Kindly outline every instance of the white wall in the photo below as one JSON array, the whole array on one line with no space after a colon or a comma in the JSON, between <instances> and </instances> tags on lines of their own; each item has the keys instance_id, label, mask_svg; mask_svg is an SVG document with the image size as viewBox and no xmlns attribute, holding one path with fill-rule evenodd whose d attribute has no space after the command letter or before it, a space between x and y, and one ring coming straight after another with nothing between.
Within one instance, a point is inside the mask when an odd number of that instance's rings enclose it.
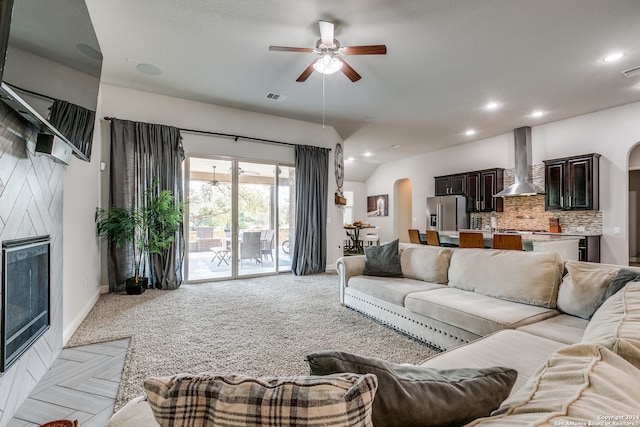
<instances>
[{"instance_id":1,"label":"white wall","mask_svg":"<svg viewBox=\"0 0 640 427\"><path fill-rule=\"evenodd\" d=\"M74 157L64 173L63 214L63 343L67 342L98 299L101 292L100 285L100 265L99 244L95 236L94 211L100 203L100 191L99 150L95 151L90 164Z\"/></svg>"},{"instance_id":2,"label":"white wall","mask_svg":"<svg viewBox=\"0 0 640 427\"><path fill-rule=\"evenodd\" d=\"M640 102L538 126L532 126L532 164L541 164L542 160L594 152L601 154L600 175L600 209L603 213L603 236L601 246L602 262L627 265L628 261L628 178L627 165L629 153L633 146L640 141ZM420 229L425 228L426 216L424 209L424 199L434 194L434 176L493 167L514 168L514 153L512 132L496 137L465 144L381 165L372 174L366 182L365 194L389 194L391 207L396 202L391 199L394 184L398 179L409 178L413 185L413 226ZM387 217L382 230L382 240L395 238L390 233L393 217ZM620 227L620 234L614 234L614 229Z\"/></svg>"},{"instance_id":3,"label":"white wall","mask_svg":"<svg viewBox=\"0 0 640 427\"><path fill-rule=\"evenodd\" d=\"M354 221L356 220L367 221L366 202L366 195L365 193L366 187L365 183L352 181L345 181L343 185L343 191L352 191L354 194L354 207L353 205L354 213Z\"/></svg>"},{"instance_id":4,"label":"white wall","mask_svg":"<svg viewBox=\"0 0 640 427\"><path fill-rule=\"evenodd\" d=\"M96 207L100 206L101 194L101 179L100 162L101 158L100 131L98 127L101 108L99 94L91 158L91 162L85 162L71 155L71 164L65 168L63 179L64 184L63 207L63 343L66 343L97 301L101 292L101 270L100 249L95 229L94 215Z\"/></svg>"}]
</instances>

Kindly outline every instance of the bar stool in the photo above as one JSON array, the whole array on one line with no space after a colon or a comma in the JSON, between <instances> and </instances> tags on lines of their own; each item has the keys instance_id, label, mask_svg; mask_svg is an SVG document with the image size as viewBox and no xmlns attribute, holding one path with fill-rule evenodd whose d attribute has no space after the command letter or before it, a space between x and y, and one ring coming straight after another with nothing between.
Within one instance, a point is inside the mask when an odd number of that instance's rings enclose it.
<instances>
[{"instance_id":1,"label":"bar stool","mask_svg":"<svg viewBox=\"0 0 640 427\"><path fill-rule=\"evenodd\" d=\"M408 229L410 243L421 244L425 244L420 240L419 230L415 229Z\"/></svg>"},{"instance_id":2,"label":"bar stool","mask_svg":"<svg viewBox=\"0 0 640 427\"><path fill-rule=\"evenodd\" d=\"M441 246L439 236L439 232L434 230L426 230L426 237L427 245L436 246Z\"/></svg>"},{"instance_id":3,"label":"bar stool","mask_svg":"<svg viewBox=\"0 0 640 427\"><path fill-rule=\"evenodd\" d=\"M479 232L475 232L461 231L459 234L459 248L484 248L484 242L483 233Z\"/></svg>"},{"instance_id":4,"label":"bar stool","mask_svg":"<svg viewBox=\"0 0 640 427\"><path fill-rule=\"evenodd\" d=\"M519 250L522 250L522 239L521 235L517 234L499 234L497 233L493 235L493 249Z\"/></svg>"}]
</instances>

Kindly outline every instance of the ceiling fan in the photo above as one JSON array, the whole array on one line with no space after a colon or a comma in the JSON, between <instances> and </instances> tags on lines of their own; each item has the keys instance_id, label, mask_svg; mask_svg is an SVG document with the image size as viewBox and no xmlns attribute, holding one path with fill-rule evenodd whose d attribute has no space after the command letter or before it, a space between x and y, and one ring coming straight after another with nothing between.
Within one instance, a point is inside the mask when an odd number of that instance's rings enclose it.
<instances>
[{"instance_id":1,"label":"ceiling fan","mask_svg":"<svg viewBox=\"0 0 640 427\"><path fill-rule=\"evenodd\" d=\"M216 166L214 165L212 166L213 170L213 178L210 182L209 180L210 185L214 186L218 186L220 181L216 180Z\"/></svg>"},{"instance_id":2,"label":"ceiling fan","mask_svg":"<svg viewBox=\"0 0 640 427\"><path fill-rule=\"evenodd\" d=\"M319 25L321 38L317 42L315 48L305 48L278 46L270 46L269 51L283 51L307 53L315 53L320 57L312 62L295 81L304 83L314 70L324 74L331 74L340 70L353 82L360 80L361 76L341 57L345 55L383 55L387 53L386 45L346 46L341 46L338 40L334 39L334 23L320 20Z\"/></svg>"}]
</instances>

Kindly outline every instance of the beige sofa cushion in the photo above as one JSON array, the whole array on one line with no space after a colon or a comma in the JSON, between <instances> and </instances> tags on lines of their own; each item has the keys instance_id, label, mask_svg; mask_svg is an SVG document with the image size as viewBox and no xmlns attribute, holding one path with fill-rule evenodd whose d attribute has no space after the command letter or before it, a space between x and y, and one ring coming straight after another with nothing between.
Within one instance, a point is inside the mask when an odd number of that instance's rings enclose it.
<instances>
[{"instance_id":1,"label":"beige sofa cushion","mask_svg":"<svg viewBox=\"0 0 640 427\"><path fill-rule=\"evenodd\" d=\"M588 323L588 320L578 317L566 314L562 314L537 322L518 327L518 330L566 344L574 344L581 341Z\"/></svg>"},{"instance_id":2,"label":"beige sofa cushion","mask_svg":"<svg viewBox=\"0 0 640 427\"><path fill-rule=\"evenodd\" d=\"M424 246L422 247L411 247L404 249L400 257L401 266L404 277L440 284L446 284L448 281L448 274L449 266L452 250L445 248Z\"/></svg>"},{"instance_id":3,"label":"beige sofa cushion","mask_svg":"<svg viewBox=\"0 0 640 427\"><path fill-rule=\"evenodd\" d=\"M612 280L616 275L620 268L593 263L574 261L566 261L565 266L567 272L562 281L558 292L557 307L563 312L586 319L590 318L602 302L604 294Z\"/></svg>"},{"instance_id":4,"label":"beige sofa cushion","mask_svg":"<svg viewBox=\"0 0 640 427\"><path fill-rule=\"evenodd\" d=\"M449 286L511 301L551 308L556 308L557 291L564 272L564 262L558 254L551 252L531 252L507 250L475 249L458 249L453 252L450 263L449 278Z\"/></svg>"},{"instance_id":5,"label":"beige sofa cushion","mask_svg":"<svg viewBox=\"0 0 640 427\"><path fill-rule=\"evenodd\" d=\"M123 407L114 414L107 425L107 427L158 427L160 426L155 419L148 402L145 396L140 396L131 400Z\"/></svg>"},{"instance_id":6,"label":"beige sofa cushion","mask_svg":"<svg viewBox=\"0 0 640 427\"><path fill-rule=\"evenodd\" d=\"M591 341L595 342L605 340L609 338L625 338L638 339L640 336L640 282L631 282L608 299L603 304L593 315L585 331L582 341L587 342Z\"/></svg>"},{"instance_id":7,"label":"beige sofa cushion","mask_svg":"<svg viewBox=\"0 0 640 427\"><path fill-rule=\"evenodd\" d=\"M553 353L565 345L561 343L532 335L527 333L513 330L504 330L489 335L467 344L459 346L442 353L437 354L421 362L419 366L438 369L471 368L485 368L493 366L507 366L514 369L519 373L516 382L512 390L511 395L521 388L536 371L547 359Z\"/></svg>"},{"instance_id":8,"label":"beige sofa cushion","mask_svg":"<svg viewBox=\"0 0 640 427\"><path fill-rule=\"evenodd\" d=\"M403 278L394 278L371 276L356 276L349 280L348 286L363 293L395 304L400 306L404 306L405 299L408 294L415 292L437 289L445 287L445 285L436 284L413 279Z\"/></svg>"},{"instance_id":9,"label":"beige sofa cushion","mask_svg":"<svg viewBox=\"0 0 640 427\"><path fill-rule=\"evenodd\" d=\"M624 340L612 339L601 343L581 343L565 347L553 354L534 376L530 378L526 385L505 401L492 417L477 420L469 425L488 425L492 426L511 425L566 425L569 420L576 424L570 425L586 425L590 422L606 421L601 417L614 416L637 416L640 405L640 349ZM638 423L638 420L624 420L620 420Z\"/></svg>"},{"instance_id":10,"label":"beige sofa cushion","mask_svg":"<svg viewBox=\"0 0 640 427\"><path fill-rule=\"evenodd\" d=\"M445 287L444 288L408 294L405 300L405 306L412 312L441 321L481 336L503 329L513 329L519 326L539 321L558 314L557 310L533 305L517 303L457 289Z\"/></svg>"},{"instance_id":11,"label":"beige sofa cushion","mask_svg":"<svg viewBox=\"0 0 640 427\"><path fill-rule=\"evenodd\" d=\"M166 378L147 378L144 385L148 400L157 422L163 427L188 426L271 426L290 427L304 425L318 425L318 419L325 425L351 427L373 427L371 419L373 401L378 383L375 376L346 373L326 376L270 377L253 378L235 374L224 375L208 374L193 375L181 374Z\"/></svg>"}]
</instances>

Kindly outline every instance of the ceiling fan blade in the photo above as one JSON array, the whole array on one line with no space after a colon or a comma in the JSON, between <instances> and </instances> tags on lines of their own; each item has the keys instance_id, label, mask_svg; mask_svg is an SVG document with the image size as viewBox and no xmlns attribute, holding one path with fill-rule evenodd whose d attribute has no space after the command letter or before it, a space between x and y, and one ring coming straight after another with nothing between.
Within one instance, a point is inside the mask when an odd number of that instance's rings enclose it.
<instances>
[{"instance_id":1,"label":"ceiling fan blade","mask_svg":"<svg viewBox=\"0 0 640 427\"><path fill-rule=\"evenodd\" d=\"M316 61L315 59L302 73L296 80L296 82L305 82L309 76L313 73L314 69L313 66Z\"/></svg>"},{"instance_id":2,"label":"ceiling fan blade","mask_svg":"<svg viewBox=\"0 0 640 427\"><path fill-rule=\"evenodd\" d=\"M319 24L321 39L321 43L326 46L330 46L334 44L334 23L320 20Z\"/></svg>"},{"instance_id":3,"label":"ceiling fan blade","mask_svg":"<svg viewBox=\"0 0 640 427\"><path fill-rule=\"evenodd\" d=\"M386 45L369 45L367 46L350 46L342 47L341 52L345 55L367 55L386 54L387 50Z\"/></svg>"},{"instance_id":4,"label":"ceiling fan blade","mask_svg":"<svg viewBox=\"0 0 640 427\"><path fill-rule=\"evenodd\" d=\"M361 77L347 62L340 58L336 58L343 63L343 67L342 65L341 70L352 82L355 82L361 79Z\"/></svg>"},{"instance_id":5,"label":"ceiling fan blade","mask_svg":"<svg viewBox=\"0 0 640 427\"><path fill-rule=\"evenodd\" d=\"M271 51L284 51L295 52L310 53L314 52L314 49L310 48L291 47L279 46L270 46L269 49Z\"/></svg>"}]
</instances>

